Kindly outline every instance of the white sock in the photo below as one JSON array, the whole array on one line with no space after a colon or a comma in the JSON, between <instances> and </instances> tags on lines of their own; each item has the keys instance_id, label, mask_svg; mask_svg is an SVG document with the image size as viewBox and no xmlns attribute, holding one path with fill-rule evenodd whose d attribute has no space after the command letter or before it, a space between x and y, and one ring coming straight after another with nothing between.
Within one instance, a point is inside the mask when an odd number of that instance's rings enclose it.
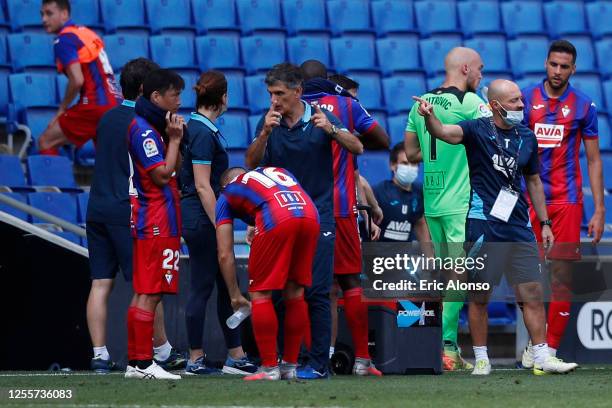
<instances>
[{"instance_id":1,"label":"white sock","mask_svg":"<svg viewBox=\"0 0 612 408\"><path fill-rule=\"evenodd\" d=\"M549 352L552 357L556 357L557 351L558 350L549 346L548 348Z\"/></svg>"},{"instance_id":2,"label":"white sock","mask_svg":"<svg viewBox=\"0 0 612 408\"><path fill-rule=\"evenodd\" d=\"M334 346L330 346L329 351L329 356L330 360L331 358L335 352L335 348Z\"/></svg>"},{"instance_id":3,"label":"white sock","mask_svg":"<svg viewBox=\"0 0 612 408\"><path fill-rule=\"evenodd\" d=\"M107 346L104 346L100 347L93 347L93 352L94 358L100 358L104 360L109 360L110 356L106 347Z\"/></svg>"},{"instance_id":4,"label":"white sock","mask_svg":"<svg viewBox=\"0 0 612 408\"><path fill-rule=\"evenodd\" d=\"M533 345L534 355L534 359L535 363L541 366L546 360L550 355L549 348L547 344L548 343L541 343L539 344Z\"/></svg>"},{"instance_id":5,"label":"white sock","mask_svg":"<svg viewBox=\"0 0 612 408\"><path fill-rule=\"evenodd\" d=\"M473 346L474 353L476 362L477 361L482 360L489 361L488 354L488 350L487 346Z\"/></svg>"},{"instance_id":6,"label":"white sock","mask_svg":"<svg viewBox=\"0 0 612 408\"><path fill-rule=\"evenodd\" d=\"M167 340L164 344L158 347L154 347L154 355L155 359L159 361L163 361L167 359L170 355L172 348L171 344Z\"/></svg>"}]
</instances>

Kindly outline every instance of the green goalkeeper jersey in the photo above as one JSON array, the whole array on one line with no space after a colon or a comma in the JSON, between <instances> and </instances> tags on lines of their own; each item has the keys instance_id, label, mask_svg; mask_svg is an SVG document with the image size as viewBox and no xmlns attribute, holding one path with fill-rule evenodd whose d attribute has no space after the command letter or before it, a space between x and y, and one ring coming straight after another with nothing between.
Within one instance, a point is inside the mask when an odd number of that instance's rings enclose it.
<instances>
[{"instance_id":1,"label":"green goalkeeper jersey","mask_svg":"<svg viewBox=\"0 0 612 408\"><path fill-rule=\"evenodd\" d=\"M469 205L470 191L469 173L465 149L462 144L452 145L431 136L426 130L424 118L419 115L415 105L410 112L406 130L417 134L421 149L424 167L423 191L425 215L432 217L456 214L467 213ZM420 97L433 105L436 116L444 124L455 124L464 120L468 120L491 115L489 108L481 98L472 92L464 92L454 87L434 89Z\"/></svg>"}]
</instances>

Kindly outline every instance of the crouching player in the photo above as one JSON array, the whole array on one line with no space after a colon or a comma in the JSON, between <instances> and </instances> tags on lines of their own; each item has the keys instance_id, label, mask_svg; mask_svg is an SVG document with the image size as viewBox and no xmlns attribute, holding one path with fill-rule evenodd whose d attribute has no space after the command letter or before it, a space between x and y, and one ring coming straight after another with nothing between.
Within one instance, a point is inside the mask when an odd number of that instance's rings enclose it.
<instances>
[{"instance_id":1,"label":"crouching player","mask_svg":"<svg viewBox=\"0 0 612 408\"><path fill-rule=\"evenodd\" d=\"M247 381L290 379L296 378L297 359L308 321L307 305L304 299L304 287L312 284L312 265L319 237L319 214L313 202L288 170L272 167L260 167L248 172L244 168L234 167L225 171L221 177L222 192L217 202L216 209L217 240L220 269L227 285L233 308L237 309L250 303L241 295L237 282L233 246L233 219L238 218L255 227L255 235L252 243L248 266L249 276L249 290L252 303L252 322L256 341L262 360L262 365L257 373L243 378ZM282 290L285 309L283 358L280 368L278 363L277 348L278 320L271 297L273 290Z\"/></svg>"},{"instance_id":2,"label":"crouching player","mask_svg":"<svg viewBox=\"0 0 612 408\"><path fill-rule=\"evenodd\" d=\"M136 115L128 129L128 149L130 160L130 181L131 223L133 242L133 287L135 295L127 314L128 338L128 365L125 378L162 379L178 380L182 377L167 372L152 359L154 318L156 307L161 300L162 294L176 294L178 286L178 273L181 224L179 198L176 177L179 159L179 146L183 136L184 118L176 113L180 105L180 94L184 86L184 80L171 70L160 69L150 73L144 80L142 97L137 100L135 108Z\"/></svg>"}]
</instances>

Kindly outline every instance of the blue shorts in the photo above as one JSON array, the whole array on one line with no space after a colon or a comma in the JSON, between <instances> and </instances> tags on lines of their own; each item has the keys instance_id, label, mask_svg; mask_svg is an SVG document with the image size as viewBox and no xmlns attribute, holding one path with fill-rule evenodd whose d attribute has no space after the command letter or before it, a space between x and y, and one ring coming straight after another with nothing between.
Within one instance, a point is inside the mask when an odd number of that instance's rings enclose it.
<instances>
[{"instance_id":1,"label":"blue shorts","mask_svg":"<svg viewBox=\"0 0 612 408\"><path fill-rule=\"evenodd\" d=\"M537 243L532 228L468 218L466 222L466 236L465 249L467 256L474 258L483 256L484 269L474 268L470 274L470 281L488 283L493 287L500 283L502 275L505 275L507 280L510 285L541 281L541 268Z\"/></svg>"},{"instance_id":2,"label":"blue shorts","mask_svg":"<svg viewBox=\"0 0 612 408\"><path fill-rule=\"evenodd\" d=\"M132 280L132 264L133 260L132 251L132 238L129 226L108 225L97 222L87 222L86 227L89 254L90 274L92 280L99 279L115 279L119 268L127 282Z\"/></svg>"}]
</instances>

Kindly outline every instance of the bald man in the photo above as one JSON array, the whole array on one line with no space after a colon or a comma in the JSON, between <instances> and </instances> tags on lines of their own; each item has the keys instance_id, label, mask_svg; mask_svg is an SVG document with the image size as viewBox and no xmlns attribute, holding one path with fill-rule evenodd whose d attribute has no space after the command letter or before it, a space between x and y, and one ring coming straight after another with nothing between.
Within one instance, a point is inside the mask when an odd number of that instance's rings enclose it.
<instances>
[{"instance_id":1,"label":"bald man","mask_svg":"<svg viewBox=\"0 0 612 408\"><path fill-rule=\"evenodd\" d=\"M465 234L464 228L470 194L469 177L464 147L460 145L454 146L433 138L427 131L424 120L413 108L409 116L405 134L405 150L409 161L414 163L423 161L424 167L423 193L424 197L425 215L437 257L463 257L463 241ZM460 121L492 115L487 106L475 93L481 81L483 63L478 53L470 48L458 47L450 51L445 59L446 78L441 86L420 96L432 104L435 113L444 124L454 124ZM457 334L459 315L465 296L464 292L453 291L445 294L442 323L444 344L443 365L445 370L470 369L474 367L461 358L460 352L457 342ZM445 271L452 275L454 271Z\"/></svg>"},{"instance_id":2,"label":"bald man","mask_svg":"<svg viewBox=\"0 0 612 408\"><path fill-rule=\"evenodd\" d=\"M533 207L541 224L542 243L549 248L554 240L546 210L543 186L538 173L539 160L537 139L530 129L521 123L523 118L523 105L521 91L515 83L505 80L496 80L491 83L488 95L493 115L489 117L462 121L457 124L447 125L442 124L434 111L434 105L424 99L413 97L419 104L416 110L424 119L427 130L432 136L452 145L461 145L465 147L470 175L471 194L467 219L465 240L468 256L481 261L481 267L475 267L468 272L470 284L480 284L470 295L469 320L476 362L472 375L488 375L491 371L487 350L487 306L492 288L498 284L503 274L513 287L518 300L523 302L523 318L534 344L535 361L533 371L537 375L552 373L565 373L576 369L576 363L566 363L550 355L546 341L545 317L540 280L541 272L537 245L530 221L528 204L521 192L521 175L524 179Z\"/></svg>"}]
</instances>

